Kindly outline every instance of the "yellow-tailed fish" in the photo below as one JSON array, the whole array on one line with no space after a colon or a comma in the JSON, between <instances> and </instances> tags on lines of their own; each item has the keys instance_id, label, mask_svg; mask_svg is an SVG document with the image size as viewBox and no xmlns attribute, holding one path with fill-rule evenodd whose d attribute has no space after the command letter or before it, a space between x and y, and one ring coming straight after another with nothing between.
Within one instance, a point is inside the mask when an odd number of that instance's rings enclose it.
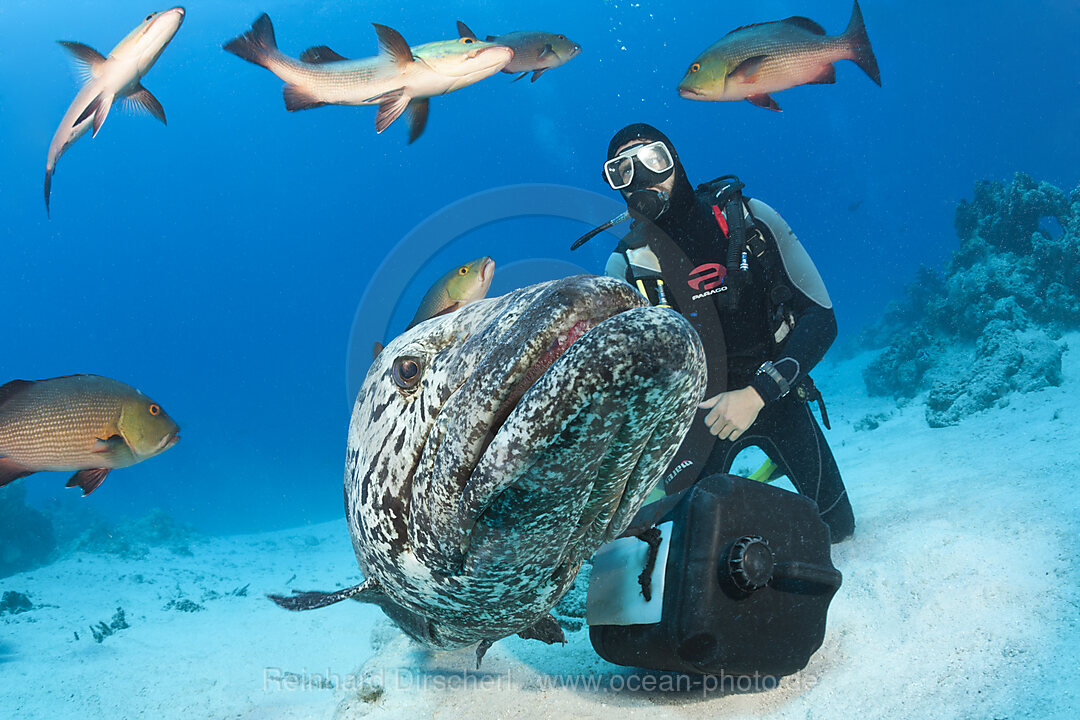
<instances>
[{"instance_id":1,"label":"yellow-tailed fish","mask_svg":"<svg viewBox=\"0 0 1080 720\"><path fill-rule=\"evenodd\" d=\"M283 92L286 110L295 111L328 105L378 105L375 130L380 133L409 109L409 143L413 142L424 130L428 118L429 98L463 88L498 72L513 58L513 50L502 45L470 39L433 42L411 48L395 29L373 23L378 36L380 49L378 56L349 60L325 46L316 46L304 51L298 61L278 51L272 23L264 13L253 24L250 31L224 44L224 49L242 58L267 69L286 82Z\"/></svg>"},{"instance_id":2,"label":"yellow-tailed fish","mask_svg":"<svg viewBox=\"0 0 1080 720\"><path fill-rule=\"evenodd\" d=\"M791 17L784 20L750 25L733 30L697 57L677 87L683 98L707 101L735 101L745 99L755 105L776 111L781 109L770 93L805 84L830 84L835 82L835 70L832 63L844 59L854 61L877 85L881 84L878 66L856 0L848 27L841 35L828 36L820 25L805 17Z\"/></svg>"},{"instance_id":3,"label":"yellow-tailed fish","mask_svg":"<svg viewBox=\"0 0 1080 720\"><path fill-rule=\"evenodd\" d=\"M582 51L580 45L568 39L565 35L538 31L517 31L506 34L486 37L485 41L507 46L514 50L514 58L502 69L502 73L517 74L514 83L532 71L531 83L535 81L547 70L563 65ZM465 23L458 21L457 26L460 38L478 38Z\"/></svg>"},{"instance_id":4,"label":"yellow-tailed fish","mask_svg":"<svg viewBox=\"0 0 1080 720\"><path fill-rule=\"evenodd\" d=\"M100 485L111 469L127 467L167 450L179 441L179 427L157 403L136 389L118 381L95 375L74 375L36 381L15 380L0 387L0 486L39 471L77 471L67 483L67 487L81 487L85 496Z\"/></svg>"},{"instance_id":5,"label":"yellow-tailed fish","mask_svg":"<svg viewBox=\"0 0 1080 720\"><path fill-rule=\"evenodd\" d=\"M466 304L484 298L489 290L495 265L491 258L485 256L472 261L450 271L436 282L425 295L415 316L408 327L410 328L430 318L452 312Z\"/></svg>"},{"instance_id":6,"label":"yellow-tailed fish","mask_svg":"<svg viewBox=\"0 0 1080 720\"><path fill-rule=\"evenodd\" d=\"M54 135L48 150L44 191L47 213L49 209L52 179L57 161L66 150L92 127L95 138L116 99L125 99L133 106L145 110L165 124L166 120L161 103L141 85L141 80L158 59L183 22L185 11L181 6L150 14L105 57L89 46L76 42L60 41L73 55L85 80L85 84L69 107Z\"/></svg>"}]
</instances>

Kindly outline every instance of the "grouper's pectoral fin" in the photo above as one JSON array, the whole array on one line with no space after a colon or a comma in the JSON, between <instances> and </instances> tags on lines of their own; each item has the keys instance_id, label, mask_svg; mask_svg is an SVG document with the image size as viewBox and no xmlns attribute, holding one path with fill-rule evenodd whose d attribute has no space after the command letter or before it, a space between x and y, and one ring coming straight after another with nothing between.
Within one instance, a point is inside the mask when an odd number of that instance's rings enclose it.
<instances>
[{"instance_id":1,"label":"grouper's pectoral fin","mask_svg":"<svg viewBox=\"0 0 1080 720\"><path fill-rule=\"evenodd\" d=\"M552 614L548 613L538 621L531 626L517 633L518 637L528 640L531 639L539 640L547 644L566 643L566 639L562 628L558 621Z\"/></svg>"},{"instance_id":2,"label":"grouper's pectoral fin","mask_svg":"<svg viewBox=\"0 0 1080 720\"><path fill-rule=\"evenodd\" d=\"M547 644L566 643L566 639L561 626L553 615L549 613L532 625L518 632L517 636L526 640L539 640ZM480 668L483 658L495 641L485 639L479 643L476 650L477 662L477 669Z\"/></svg>"},{"instance_id":3,"label":"grouper's pectoral fin","mask_svg":"<svg viewBox=\"0 0 1080 720\"><path fill-rule=\"evenodd\" d=\"M350 598L365 602L373 602L377 604L384 599L385 595L374 579L366 579L360 584L347 588L331 592L309 591L293 591L293 596L285 596L268 594L267 597L284 609L292 611L310 610L325 607Z\"/></svg>"}]
</instances>

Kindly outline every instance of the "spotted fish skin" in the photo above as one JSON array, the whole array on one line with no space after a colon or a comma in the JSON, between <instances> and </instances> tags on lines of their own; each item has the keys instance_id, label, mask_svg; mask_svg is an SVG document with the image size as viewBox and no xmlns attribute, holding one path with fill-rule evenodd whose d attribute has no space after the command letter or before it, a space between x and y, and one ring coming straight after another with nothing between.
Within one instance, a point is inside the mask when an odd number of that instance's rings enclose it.
<instances>
[{"instance_id":1,"label":"spotted fish skin","mask_svg":"<svg viewBox=\"0 0 1080 720\"><path fill-rule=\"evenodd\" d=\"M628 285L612 278L578 276L518 290L505 296L475 302L413 328L391 342L372 364L355 403L349 433L345 477L345 501L348 525L366 588L379 590L365 598L378 603L412 637L433 648L453 648L491 641L538 626L574 581L582 562L624 529L658 481L688 427L705 387L704 355L699 338L685 319L670 310L643 306L644 300ZM394 368L403 357L417 360L423 369L416 387L405 391L394 382Z\"/></svg>"}]
</instances>

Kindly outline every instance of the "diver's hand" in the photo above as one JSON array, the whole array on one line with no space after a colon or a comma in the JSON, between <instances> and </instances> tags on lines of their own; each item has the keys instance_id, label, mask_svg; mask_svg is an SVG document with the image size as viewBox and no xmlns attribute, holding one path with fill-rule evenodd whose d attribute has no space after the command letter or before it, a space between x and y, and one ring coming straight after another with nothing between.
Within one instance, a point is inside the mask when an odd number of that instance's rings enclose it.
<instances>
[{"instance_id":1,"label":"diver's hand","mask_svg":"<svg viewBox=\"0 0 1080 720\"><path fill-rule=\"evenodd\" d=\"M721 393L700 403L698 407L702 409L710 409L704 420L713 435L725 440L734 441L746 431L756 419L760 411L764 406L764 401L752 385L740 389Z\"/></svg>"}]
</instances>

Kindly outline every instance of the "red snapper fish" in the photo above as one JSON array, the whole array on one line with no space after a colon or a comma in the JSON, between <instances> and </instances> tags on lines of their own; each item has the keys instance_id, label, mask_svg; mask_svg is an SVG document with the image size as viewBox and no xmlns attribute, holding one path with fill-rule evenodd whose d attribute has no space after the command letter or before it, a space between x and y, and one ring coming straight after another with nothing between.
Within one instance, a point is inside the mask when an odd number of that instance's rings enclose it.
<instances>
[{"instance_id":1,"label":"red snapper fish","mask_svg":"<svg viewBox=\"0 0 1080 720\"><path fill-rule=\"evenodd\" d=\"M881 85L879 69L864 24L860 8L856 0L847 29L840 35L829 36L819 24L808 18L798 16L738 28L730 32L698 56L690 66L677 88L681 97L704 101L736 101L745 99L755 105L777 111L782 110L770 94L799 85L835 83L834 62L845 59L855 62L876 84Z\"/></svg>"}]
</instances>

